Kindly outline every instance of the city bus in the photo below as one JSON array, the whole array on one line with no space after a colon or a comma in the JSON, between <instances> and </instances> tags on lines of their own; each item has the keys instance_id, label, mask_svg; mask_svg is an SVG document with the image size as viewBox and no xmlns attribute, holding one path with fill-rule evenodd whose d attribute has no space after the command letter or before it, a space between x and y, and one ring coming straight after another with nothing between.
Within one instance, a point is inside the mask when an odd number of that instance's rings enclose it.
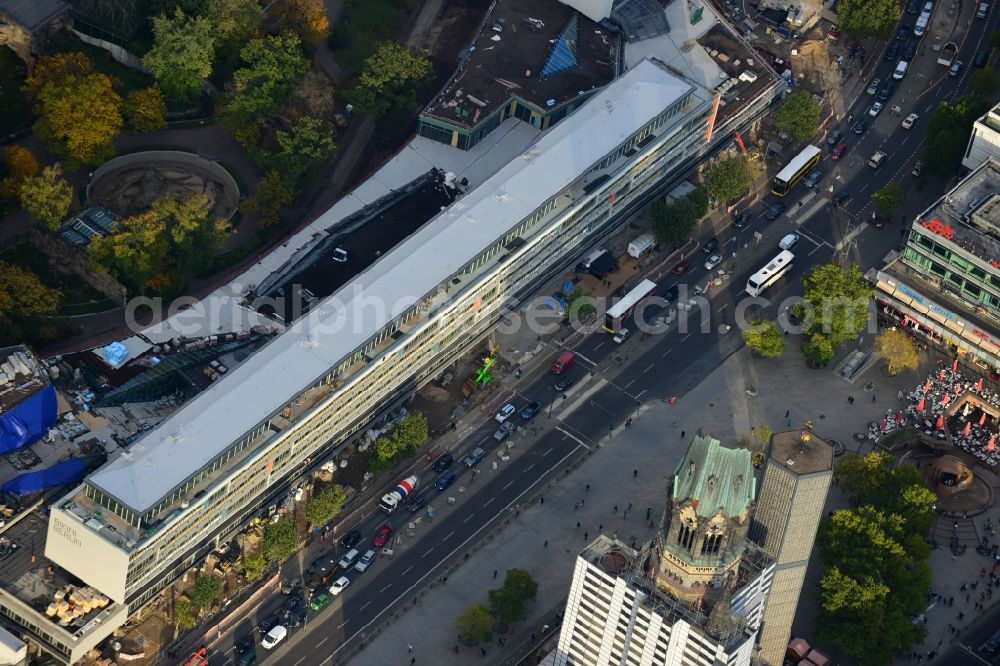
<instances>
[{"instance_id":1,"label":"city bus","mask_svg":"<svg viewBox=\"0 0 1000 666\"><path fill-rule=\"evenodd\" d=\"M774 283L791 268L794 260L794 256L789 250L783 250L764 267L753 274L748 280L746 291L750 296L758 296L766 289Z\"/></svg>"},{"instance_id":2,"label":"city bus","mask_svg":"<svg viewBox=\"0 0 1000 666\"><path fill-rule=\"evenodd\" d=\"M611 307L607 311L603 328L609 333L614 334L620 330L622 325L628 318L636 306L644 300L655 295L657 284L647 279L644 279Z\"/></svg>"},{"instance_id":3,"label":"city bus","mask_svg":"<svg viewBox=\"0 0 1000 666\"><path fill-rule=\"evenodd\" d=\"M774 177L772 192L775 196L783 197L812 169L819 163L821 156L821 149L813 145L809 145L804 148L791 162Z\"/></svg>"}]
</instances>

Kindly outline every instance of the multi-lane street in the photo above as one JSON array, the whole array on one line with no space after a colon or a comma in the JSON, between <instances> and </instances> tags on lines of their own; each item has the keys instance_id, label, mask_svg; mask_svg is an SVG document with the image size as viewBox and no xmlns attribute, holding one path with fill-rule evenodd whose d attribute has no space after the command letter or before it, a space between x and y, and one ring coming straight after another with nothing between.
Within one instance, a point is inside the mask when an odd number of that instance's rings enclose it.
<instances>
[{"instance_id":1,"label":"multi-lane street","mask_svg":"<svg viewBox=\"0 0 1000 666\"><path fill-rule=\"evenodd\" d=\"M919 45L911 71L885 103L888 110L870 121L866 131L856 136L851 129L877 98L863 91L839 123L827 129L843 132L848 151L839 162L829 159L831 146L822 138L824 176L813 191L801 184L785 198L787 211L772 222L765 218L762 205L751 210L752 222L738 231L729 223L715 232L729 279L707 291L708 300L696 305L685 328L677 320L662 334L642 335L636 332L621 346L601 330L577 336L572 346L578 360L566 375L572 382L558 391L546 366L560 349L556 348L523 376L511 401L518 410L535 401L544 408L528 422L516 414L511 419L525 427L501 444L493 436L499 424L487 413L454 451L457 481L443 493L434 489L435 474L426 474L417 493L436 509L434 517L402 510L388 517L379 515L358 528L364 536L358 550L370 549L375 530L386 521L395 529L399 541L392 558L380 557L366 572L347 571L351 584L324 609L308 613L303 624L272 650L261 649L254 625L286 601L278 595L216 646L211 663L229 663L234 657L234 641L253 634L259 661L297 666L328 664L428 581L440 576L444 565L459 557L506 512L513 512L531 490L643 409L669 409L667 398L682 394L742 343L737 329L728 330L745 295L746 278L776 254L778 240L790 232L800 234L791 271L764 294L770 303L758 306L757 316L777 317L783 300L799 292L800 277L813 266L843 257L871 267L899 242L904 223L898 218L880 229L868 224L871 193L896 179L909 194L907 201L925 204L940 194L939 188L922 186L909 174L921 148L924 125L937 104L966 90L975 53L982 48L994 22L993 10L985 19L971 19L960 40L958 58L967 64L960 76L949 76L947 68L920 62L937 57L928 45ZM681 300L709 281L700 247L686 257L693 269L682 277L668 275L657 284L661 296L678 285ZM890 79L897 62L870 53L864 79ZM462 456L479 446L488 452L477 473L462 464ZM865 164L877 149L887 153L886 164L876 171ZM846 190L848 201L838 209L829 202L831 194ZM899 122L911 112L920 115L913 129L903 129ZM508 461L501 460L496 453L510 443L514 450ZM454 506L445 501L447 496L459 496ZM904 13L904 23L912 24L915 17ZM898 115L888 111L893 104L901 107ZM699 326L710 307L707 327ZM287 573L297 572L298 563L292 562ZM411 520L420 523L410 532Z\"/></svg>"}]
</instances>

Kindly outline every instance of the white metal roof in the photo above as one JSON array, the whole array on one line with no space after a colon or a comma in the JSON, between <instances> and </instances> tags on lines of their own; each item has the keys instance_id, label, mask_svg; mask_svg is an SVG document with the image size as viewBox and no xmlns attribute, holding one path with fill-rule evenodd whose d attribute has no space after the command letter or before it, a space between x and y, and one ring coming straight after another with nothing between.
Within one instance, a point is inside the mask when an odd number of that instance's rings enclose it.
<instances>
[{"instance_id":1,"label":"white metal roof","mask_svg":"<svg viewBox=\"0 0 1000 666\"><path fill-rule=\"evenodd\" d=\"M234 370L194 398L123 454L91 475L87 480L139 513L144 513L180 484L361 345L397 315L428 294L549 199L574 182L591 167L691 89L691 85L650 61L643 61L546 133L532 146L407 239ZM372 303L386 304L379 313Z\"/></svg>"}]
</instances>

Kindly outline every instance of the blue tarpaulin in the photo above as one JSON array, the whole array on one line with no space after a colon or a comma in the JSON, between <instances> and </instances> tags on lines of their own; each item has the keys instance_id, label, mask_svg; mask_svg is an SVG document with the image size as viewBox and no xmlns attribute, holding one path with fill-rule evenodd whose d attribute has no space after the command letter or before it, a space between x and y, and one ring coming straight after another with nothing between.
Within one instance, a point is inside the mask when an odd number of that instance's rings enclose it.
<instances>
[{"instance_id":1,"label":"blue tarpaulin","mask_svg":"<svg viewBox=\"0 0 1000 666\"><path fill-rule=\"evenodd\" d=\"M4 454L35 442L46 434L49 428L56 422L57 412L57 402L54 388L50 385L19 403L10 411L0 416L0 454Z\"/></svg>"},{"instance_id":2,"label":"blue tarpaulin","mask_svg":"<svg viewBox=\"0 0 1000 666\"><path fill-rule=\"evenodd\" d=\"M22 496L37 492L48 488L76 482L84 478L87 468L86 460L81 458L71 458L42 470L23 473L12 479L0 485L0 491L18 496Z\"/></svg>"}]
</instances>

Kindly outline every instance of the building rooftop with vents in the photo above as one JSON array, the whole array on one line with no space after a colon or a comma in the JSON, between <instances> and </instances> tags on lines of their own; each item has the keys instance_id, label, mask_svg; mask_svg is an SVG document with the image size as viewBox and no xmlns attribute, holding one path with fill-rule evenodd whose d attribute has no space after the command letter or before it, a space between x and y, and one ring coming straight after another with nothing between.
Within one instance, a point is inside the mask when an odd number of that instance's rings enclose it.
<instances>
[{"instance_id":1,"label":"building rooftop with vents","mask_svg":"<svg viewBox=\"0 0 1000 666\"><path fill-rule=\"evenodd\" d=\"M832 464L831 447L812 433L793 431L787 431L773 434L771 440L771 456L775 462L796 473L802 475L831 469Z\"/></svg>"},{"instance_id":2,"label":"building rooftop with vents","mask_svg":"<svg viewBox=\"0 0 1000 666\"><path fill-rule=\"evenodd\" d=\"M141 516L211 462L258 423L262 423L364 345L383 328L463 270L494 242L507 234L551 198L573 186L568 201L583 194L582 178L594 165L671 106L700 89L653 61L645 61L601 91L595 99L540 138L537 142L365 270L351 284L340 289L230 373L204 391L123 454L90 476L87 482ZM447 307L447 300L434 307Z\"/></svg>"},{"instance_id":3,"label":"building rooftop with vents","mask_svg":"<svg viewBox=\"0 0 1000 666\"><path fill-rule=\"evenodd\" d=\"M618 75L619 41L618 36L557 0L498 0L485 18L464 59L450 81L420 115L418 134L463 149L471 148L508 117L515 117L543 129L558 121Z\"/></svg>"},{"instance_id":4,"label":"building rooftop with vents","mask_svg":"<svg viewBox=\"0 0 1000 666\"><path fill-rule=\"evenodd\" d=\"M990 158L976 168L952 190L921 214L918 224L933 231L987 262L1000 262L1000 159Z\"/></svg>"}]
</instances>

